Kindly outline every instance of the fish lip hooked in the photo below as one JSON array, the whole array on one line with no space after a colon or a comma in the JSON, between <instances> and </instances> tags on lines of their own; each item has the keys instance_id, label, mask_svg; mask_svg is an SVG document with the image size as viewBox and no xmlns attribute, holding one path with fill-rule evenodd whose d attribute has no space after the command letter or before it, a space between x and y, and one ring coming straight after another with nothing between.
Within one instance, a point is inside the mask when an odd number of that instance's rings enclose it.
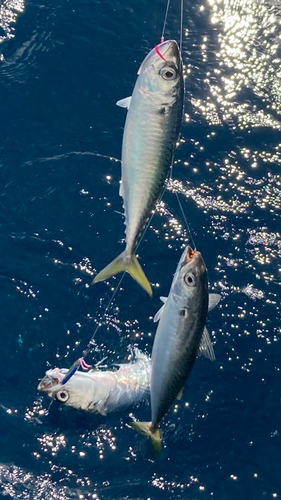
<instances>
[{"instance_id":1,"label":"fish lip hooked","mask_svg":"<svg viewBox=\"0 0 281 500\"><path fill-rule=\"evenodd\" d=\"M179 55L178 45L176 41L174 40L168 40L156 45L155 50L159 57L165 61L166 61L166 57L167 53L171 52L170 56L173 57L178 57ZM165 46L166 50L162 51Z\"/></svg>"}]
</instances>

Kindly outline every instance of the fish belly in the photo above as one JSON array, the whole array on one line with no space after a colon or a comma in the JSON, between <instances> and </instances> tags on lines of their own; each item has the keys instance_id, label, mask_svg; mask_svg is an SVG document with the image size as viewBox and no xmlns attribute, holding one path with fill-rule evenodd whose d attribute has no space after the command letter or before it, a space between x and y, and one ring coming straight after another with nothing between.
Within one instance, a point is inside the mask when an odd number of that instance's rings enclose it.
<instances>
[{"instance_id":1,"label":"fish belly","mask_svg":"<svg viewBox=\"0 0 281 500\"><path fill-rule=\"evenodd\" d=\"M171 117L166 117L164 121L161 113L150 106L131 106L128 113L124 131L122 151L122 193L126 224L126 248L131 250L135 247L138 236L161 194L172 160L174 148L174 140L172 136Z\"/></svg>"},{"instance_id":2,"label":"fish belly","mask_svg":"<svg viewBox=\"0 0 281 500\"><path fill-rule=\"evenodd\" d=\"M169 409L177 396L183 387L193 367L204 328L198 327L196 322L188 325L184 324L184 320L179 314L177 310L172 313L167 314L161 318L153 346L152 359L151 388L151 398L152 420L153 425L158 425Z\"/></svg>"}]
</instances>

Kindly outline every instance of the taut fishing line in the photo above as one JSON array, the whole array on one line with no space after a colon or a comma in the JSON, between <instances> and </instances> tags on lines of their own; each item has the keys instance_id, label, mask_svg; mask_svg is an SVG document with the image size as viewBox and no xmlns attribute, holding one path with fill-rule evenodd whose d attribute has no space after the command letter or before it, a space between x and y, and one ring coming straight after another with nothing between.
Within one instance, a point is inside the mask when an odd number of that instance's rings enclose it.
<instances>
[{"instance_id":1,"label":"taut fishing line","mask_svg":"<svg viewBox=\"0 0 281 500\"><path fill-rule=\"evenodd\" d=\"M180 0L180 21L179 48L181 56L181 60L182 59L182 55L183 35L183 18L184 0ZM179 195L177 191L175 191L176 197L182 214L190 239L195 250L196 247L195 242L191 232L190 227L187 221L182 205L180 201ZM173 163L171 167L170 177L170 181L172 180L173 168ZM166 22L166 15L165 17L163 32ZM169 0L168 0L168 4L167 5L169 4ZM167 10L166 13L167 15Z\"/></svg>"},{"instance_id":2,"label":"taut fishing line","mask_svg":"<svg viewBox=\"0 0 281 500\"><path fill-rule=\"evenodd\" d=\"M167 0L167 2L165 14L163 25L162 33L161 38L161 42L164 42L164 35L167 22L167 18L170 4L170 0Z\"/></svg>"},{"instance_id":3,"label":"taut fishing line","mask_svg":"<svg viewBox=\"0 0 281 500\"><path fill-rule=\"evenodd\" d=\"M71 378L81 365L81 369L88 370L93 366L87 364L84 359L87 356L94 346L94 339L97 332L102 325L102 321L105 315L112 303L120 287L125 275L124 271L107 305L100 320L99 321L90 340L85 348L82 353L82 357L76 360L70 368L63 379L61 383L63 385ZM183 14L184 0L180 0L181 1L180 16L180 39L179 46L181 57L182 55L183 27ZM168 13L170 4L170 0L167 0L162 32L161 39L161 44L164 40L165 30L166 29ZM187 228L194 247L196 247L188 224L177 192L175 192L185 223ZM149 219L143 232L136 247L136 252L139 247L149 227L154 216L155 211L154 211ZM166 191L167 187L167 182L161 196L158 203L160 203ZM173 165L171 165L170 176L170 181L172 178L172 173ZM103 360L94 365L96 366L102 362Z\"/></svg>"}]
</instances>

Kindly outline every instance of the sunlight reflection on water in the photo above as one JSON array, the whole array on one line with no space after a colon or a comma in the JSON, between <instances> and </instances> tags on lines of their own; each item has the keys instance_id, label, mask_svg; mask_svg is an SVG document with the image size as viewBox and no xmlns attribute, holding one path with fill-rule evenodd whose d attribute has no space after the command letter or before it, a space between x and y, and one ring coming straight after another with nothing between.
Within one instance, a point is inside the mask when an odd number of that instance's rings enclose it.
<instances>
[{"instance_id":1,"label":"sunlight reflection on water","mask_svg":"<svg viewBox=\"0 0 281 500\"><path fill-rule=\"evenodd\" d=\"M14 25L17 21L18 15L24 11L24 6L25 4L23 0L4 0L0 6L0 43L1 43L14 37L15 35L15 29L16 29ZM1 52L0 54L0 61L1 59Z\"/></svg>"},{"instance_id":2,"label":"sunlight reflection on water","mask_svg":"<svg viewBox=\"0 0 281 500\"><path fill-rule=\"evenodd\" d=\"M206 368L202 360L198 361L202 369L196 371L196 390L189 389L185 396L191 401L178 403L163 422L165 448L163 473L150 469L145 478L152 498L155 491L166 492L168 498L199 497L208 498L215 486L212 481L207 485L207 467L199 461L209 450L202 445L201 436L207 423L214 432L205 431L205 442L217 436L206 462L218 470L224 468L226 455L228 471L217 482L225 487L219 498L235 498L240 477L233 469L234 458L245 466L248 481L257 482L257 466L253 455L249 458L252 442L260 439L265 421L260 393L269 378L267 389L262 395L264 399L272 397L271 373L278 369L276 345L280 343L280 263L281 251L280 218L281 178L279 171L281 160L281 145L279 133L281 127L280 12L265 1L210 0L203 6L196 6L197 11L205 16L206 24L198 36L188 31L184 41L186 74L186 118L176 155L173 179L167 183L167 192L157 207L146 238L153 241L146 255L150 267L157 266L153 284L155 294L167 292L173 272L166 273L165 264L174 258L174 252L186 244L190 237L177 204L171 197L178 193L194 238L208 265L211 289L222 294L221 304L208 319L218 362ZM60 339L53 338L50 348L41 344L40 355L67 366L79 355L83 343L99 322L103 323L102 334L97 337L98 348L93 355L100 359L107 354L112 362L120 357L130 343L137 342L141 348L151 349L155 329L152 320L156 303L142 305L133 283L129 303L125 301L127 281L104 316L104 311L120 277L110 279L98 289L95 305L90 284L97 266L90 253L99 230L98 252L103 252L102 241L108 246L120 243L125 231L114 235L118 202L109 195L119 188L119 171L108 171L106 163L100 180L82 178L88 157L97 156L115 165L119 159L89 151L79 151L79 146L56 155L49 151L23 163L31 170L27 182L32 183L38 164L54 177L36 190L40 204L38 211L45 209L45 199L61 201L64 186L53 173L62 168L61 179L67 174L74 187L71 193L66 193L67 203L54 212L55 219L60 208L68 206L70 195L77 193L78 204L67 215L74 222L80 209L76 245L70 246L67 232L57 235L41 232L40 249L48 258L48 272L54 281L41 300L44 284L11 278L14 292L29 304L41 301L37 318L46 312L56 320L56 313L64 317L68 305L57 306L69 286L75 303L82 294L86 309L77 308L71 329L65 319ZM50 498L77 498L78 487L82 498L98 498L96 488L109 498L117 483L125 482L127 466L141 462L142 451L137 438L126 427L127 414L106 422L75 421L75 410L60 414L61 422L52 421L46 400L39 395L25 412L25 421L35 429L36 438L30 447L33 456L47 473L37 477L13 466L0 468L1 485L4 492L18 498L27 498L15 488L39 488ZM1 42L14 36L17 16L24 8L24 3L4 1L0 8ZM235 425L246 414L257 427L253 438L243 434L237 438L241 428ZM249 376L254 403L250 410L243 392L241 374ZM58 299L49 310L43 302L55 293L60 271L67 285L59 288ZM34 44L38 47L47 34L32 41L23 64L25 71ZM88 237L87 250L78 248L80 241ZM73 480L74 492L61 485ZM120 477L113 476L117 461L120 466ZM13 239L18 242L24 240L23 234L14 234ZM271 428L270 440L277 440L276 430ZM254 484L253 498L262 489ZM267 373L264 365L268 358L271 364ZM51 474L57 474L57 484L52 483ZM96 229L96 219L102 220L101 228ZM51 191L52 184L58 185L61 190ZM270 495L275 498L275 488L271 485ZM51 329L46 322L46 337ZM65 462L72 463L73 467L65 468ZM135 300L137 312L130 305ZM222 424L226 427L220 440ZM33 362L36 367L38 360L34 354ZM217 418L221 428L215 428ZM228 450L223 449L228 438ZM18 69L15 57L15 75Z\"/></svg>"}]
</instances>

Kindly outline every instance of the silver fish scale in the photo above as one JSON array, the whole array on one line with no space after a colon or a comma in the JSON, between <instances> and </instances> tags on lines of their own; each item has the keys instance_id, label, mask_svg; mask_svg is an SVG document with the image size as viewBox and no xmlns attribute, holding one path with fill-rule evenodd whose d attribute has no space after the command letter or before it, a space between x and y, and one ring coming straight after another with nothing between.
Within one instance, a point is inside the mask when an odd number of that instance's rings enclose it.
<instances>
[{"instance_id":1,"label":"silver fish scale","mask_svg":"<svg viewBox=\"0 0 281 500\"><path fill-rule=\"evenodd\" d=\"M117 384L113 392L111 390L108 397L103 404L106 414L111 412L118 411L133 404L135 405L149 395L151 364L150 358L142 354L140 351L136 350L139 359L134 363L122 364L117 372L115 372L117 380Z\"/></svg>"},{"instance_id":2,"label":"silver fish scale","mask_svg":"<svg viewBox=\"0 0 281 500\"><path fill-rule=\"evenodd\" d=\"M171 165L174 149L174 141L172 136L178 135L174 131L167 127L167 130L163 130L157 114L150 112L149 121L149 126L143 126L139 136L146 145L145 149L135 154L136 159L134 163L134 173L130 172L130 179L128 179L128 186L124 180L124 207L126 223L126 233L127 249L130 251L135 247L137 238L162 191L164 183ZM132 145L132 149L136 150L139 148Z\"/></svg>"}]
</instances>

